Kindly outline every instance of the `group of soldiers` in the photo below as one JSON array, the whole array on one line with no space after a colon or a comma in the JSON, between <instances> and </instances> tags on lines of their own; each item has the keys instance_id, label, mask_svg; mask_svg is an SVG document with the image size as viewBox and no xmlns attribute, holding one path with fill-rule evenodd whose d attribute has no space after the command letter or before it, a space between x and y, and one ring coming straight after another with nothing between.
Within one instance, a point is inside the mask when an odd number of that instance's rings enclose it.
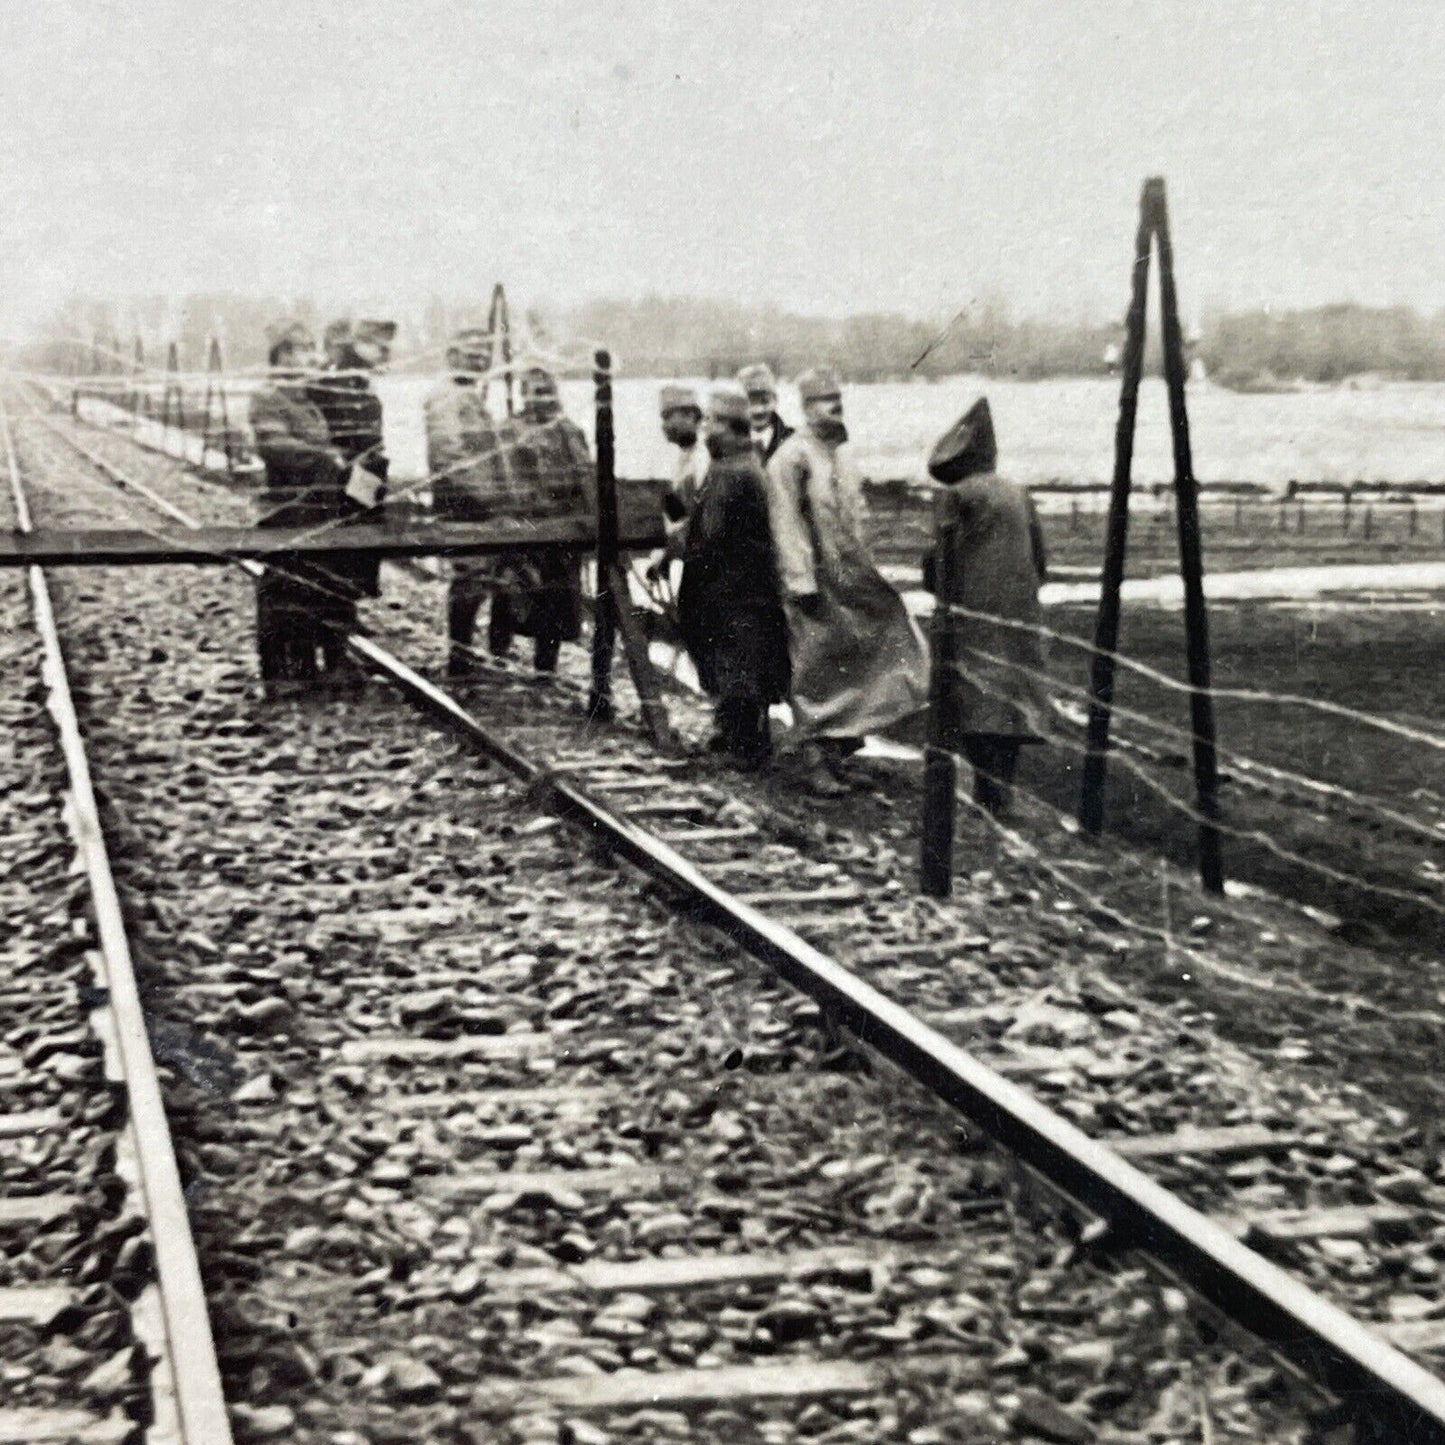
<instances>
[{"instance_id":1,"label":"group of soldiers","mask_svg":"<svg viewBox=\"0 0 1445 1445\"><path fill-rule=\"evenodd\" d=\"M306 325L292 322L273 331L269 346L270 382L251 397L250 422L256 449L266 468L258 525L263 528L325 528L368 511L384 498L388 467L383 441L381 404L368 381L368 373L387 361L396 326L388 321L335 322L325 330L323 355ZM334 682L354 682L357 672L345 649L345 634L355 629L357 599L379 593L379 565L375 558L352 554L268 569L257 581L257 636L260 674L271 695L314 684L323 676Z\"/></svg>"},{"instance_id":2,"label":"group of soldiers","mask_svg":"<svg viewBox=\"0 0 1445 1445\"><path fill-rule=\"evenodd\" d=\"M869 734L886 732L920 713L928 701L929 663L924 641L896 588L881 574L870 549L862 477L849 449L841 386L833 370L811 369L796 380L804 415L795 431L777 413L777 383L768 366L752 365L709 394L705 408L689 388L666 385L659 398L664 435L679 449L674 483L667 499L669 544L653 576L682 561L678 606L682 635L704 688L717 699L715 749L751 766L769 754L768 706L786 700L792 707L804 779L814 792L833 795L846 787L848 760ZM1047 570L1039 518L1025 489L996 474L996 446L989 404L982 398L938 441L928 462L952 550L953 595L941 600L954 614L960 662L943 681L943 733L974 765L977 800L992 813L1004 811L1022 745L1043 737L1047 706L1040 687L1043 664L1038 590ZM934 588L932 555L924 561L925 585Z\"/></svg>"},{"instance_id":3,"label":"group of soldiers","mask_svg":"<svg viewBox=\"0 0 1445 1445\"><path fill-rule=\"evenodd\" d=\"M660 392L661 429L678 451L674 477L664 501L665 546L647 572L653 583L677 581L676 612L681 638L716 709L710 749L742 767L758 767L772 754L769 708L790 703L803 779L817 793L843 792L851 758L866 738L922 713L929 698L928 649L900 594L878 569L868 543L862 478L851 453L839 378L824 367L796 379L803 415L796 430L780 417L775 375L759 363L707 394L669 383ZM955 541L952 574L962 660L944 684L948 743L974 763L978 801L996 813L1004 807L1022 744L1043 735L1038 588L1046 569L1037 515L1023 489L997 475L994 433L987 402L981 400L941 438L928 462ZM424 402L433 511L443 520L506 522L524 533L544 518L595 515L595 476L585 436L563 413L555 379L542 367L521 367L516 409L508 380L504 414L493 415L487 398L494 375L491 333L476 328L457 333L447 351L447 374ZM287 326L272 338L272 383L252 400L252 427L267 472L261 526L331 525L379 504L388 477L379 404L367 374L387 359L394 327L366 321L327 329L324 359L303 327ZM538 672L555 670L561 644L581 636L581 559L575 551L521 545L485 559L454 560L448 602L448 672L462 677L473 669L476 618L489 597L488 649L505 657L518 635L533 638ZM270 690L351 672L344 645L360 597L377 595L376 558L348 554L268 573L258 583L258 638L262 676Z\"/></svg>"}]
</instances>

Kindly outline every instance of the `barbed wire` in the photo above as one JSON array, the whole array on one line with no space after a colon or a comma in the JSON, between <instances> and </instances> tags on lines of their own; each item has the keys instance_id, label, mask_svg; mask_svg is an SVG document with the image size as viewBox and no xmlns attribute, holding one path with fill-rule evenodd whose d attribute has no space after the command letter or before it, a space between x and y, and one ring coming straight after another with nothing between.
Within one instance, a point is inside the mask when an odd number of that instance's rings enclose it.
<instances>
[{"instance_id":1,"label":"barbed wire","mask_svg":"<svg viewBox=\"0 0 1445 1445\"><path fill-rule=\"evenodd\" d=\"M1213 698L1261 704L1298 706L1358 722L1445 751L1445 736L1399 723L1393 719L1350 708L1344 705L1296 694L1213 686L1208 690ZM935 606L944 607L953 615L1061 641L1077 649L1108 657L1122 667L1174 692L1189 694L1197 689L1120 652L1097 648L1087 639L1058 631L1043 624L1025 622L975 610L959 603L938 602Z\"/></svg>"},{"instance_id":2,"label":"barbed wire","mask_svg":"<svg viewBox=\"0 0 1445 1445\"><path fill-rule=\"evenodd\" d=\"M1215 743L1216 754L1231 767L1257 769L1278 779L1340 796L1408 831L1416 832L1438 844L1445 844L1445 822L1431 822L1396 811L1382 800L1347 788L1273 766ZM966 650L992 664L1017 671L1055 690L1076 694L1086 700L1092 699L1092 690L1085 685L1068 681L1051 672L977 648L965 640L962 644ZM1190 727L1168 722L1124 705L1115 703L1110 705L1112 714L1149 726L1193 745L1205 740Z\"/></svg>"}]
</instances>

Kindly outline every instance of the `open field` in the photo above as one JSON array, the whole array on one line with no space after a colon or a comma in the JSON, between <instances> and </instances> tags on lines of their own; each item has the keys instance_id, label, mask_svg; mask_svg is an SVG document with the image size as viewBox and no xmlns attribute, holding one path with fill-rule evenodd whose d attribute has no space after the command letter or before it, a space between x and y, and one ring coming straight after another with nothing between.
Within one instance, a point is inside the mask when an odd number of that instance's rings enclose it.
<instances>
[{"instance_id":1,"label":"open field","mask_svg":"<svg viewBox=\"0 0 1445 1445\"><path fill-rule=\"evenodd\" d=\"M1225 855L1228 874L1341 917L1344 935L1388 947L1445 956L1445 756L1426 744L1295 703L1221 699L1216 707L1224 787ZM1406 606L1249 603L1216 605L1210 617L1214 683L1218 688L1297 696L1381 716L1439 735L1445 708L1445 678L1437 662L1445 632L1445 598ZM1162 727L1121 715L1115 736L1126 745L1110 768L1107 825L1131 842L1186 864L1194 857L1195 837L1187 696L1126 670L1116 680L1118 707L1148 716ZM1179 612L1126 607L1120 646L1123 654L1182 681L1184 674L1183 622ZM1081 730L1066 729L1064 747L1037 750L1028 760L1026 785L1069 813L1077 807ZM1049 665L1060 700L1082 708L1088 676L1088 651L1055 641ZM1049 620L1061 632L1088 638L1093 618L1086 610L1060 608ZM1323 785L1316 791L1241 765L1239 759L1308 777Z\"/></svg>"}]
</instances>

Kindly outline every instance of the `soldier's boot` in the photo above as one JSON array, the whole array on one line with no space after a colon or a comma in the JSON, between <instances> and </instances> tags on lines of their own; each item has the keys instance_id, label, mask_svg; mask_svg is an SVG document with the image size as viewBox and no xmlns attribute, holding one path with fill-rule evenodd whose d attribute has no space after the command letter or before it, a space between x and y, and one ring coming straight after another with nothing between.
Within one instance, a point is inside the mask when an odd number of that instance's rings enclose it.
<instances>
[{"instance_id":1,"label":"soldier's boot","mask_svg":"<svg viewBox=\"0 0 1445 1445\"><path fill-rule=\"evenodd\" d=\"M510 608L505 599L499 595L494 595L491 604L488 622L488 649L494 657L505 658L510 655L514 636L514 631Z\"/></svg>"},{"instance_id":2,"label":"soldier's boot","mask_svg":"<svg viewBox=\"0 0 1445 1445\"><path fill-rule=\"evenodd\" d=\"M466 677L475 673L475 656L473 645L476 619L481 599L454 585L448 607L448 627L449 645L447 672L449 677Z\"/></svg>"}]
</instances>

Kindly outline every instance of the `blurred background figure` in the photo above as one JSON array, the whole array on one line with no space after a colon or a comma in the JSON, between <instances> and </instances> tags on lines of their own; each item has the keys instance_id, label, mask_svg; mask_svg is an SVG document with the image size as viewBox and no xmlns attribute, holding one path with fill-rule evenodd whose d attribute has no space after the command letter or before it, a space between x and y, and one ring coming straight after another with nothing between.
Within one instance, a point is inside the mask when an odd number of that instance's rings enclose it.
<instances>
[{"instance_id":1,"label":"blurred background figure","mask_svg":"<svg viewBox=\"0 0 1445 1445\"><path fill-rule=\"evenodd\" d=\"M353 323L343 320L330 323L324 334L327 365L312 381L307 394L326 420L331 441L349 470L340 504L342 517L357 516L379 505L384 497L388 466L383 444L381 403L371 386L369 372L388 362L396 327L394 322L369 320ZM322 633L326 670L338 676L359 675L339 638L357 627L356 598L379 596L379 558L356 554L334 557L329 564L341 587L326 603L329 626Z\"/></svg>"},{"instance_id":2,"label":"blurred background figure","mask_svg":"<svg viewBox=\"0 0 1445 1445\"><path fill-rule=\"evenodd\" d=\"M433 510L444 521L481 522L496 514L498 499L506 495L505 481L499 477L501 440L487 408L485 377L492 360L491 334L481 328L466 328L453 335L446 356L449 373L424 399L424 413ZM473 640L478 612L489 591L496 568L491 558L457 558L452 561L448 598L448 675L465 676L473 670Z\"/></svg>"},{"instance_id":3,"label":"blurred background figure","mask_svg":"<svg viewBox=\"0 0 1445 1445\"><path fill-rule=\"evenodd\" d=\"M937 498L936 523L954 527L952 568L958 612L954 618L957 664L945 683L945 747L962 752L975 772L975 800L995 817L1006 812L1022 745L1045 740L1048 699L1042 685L1044 658L1039 587L1046 578L1045 545L1037 509L1025 488L996 474L997 445L988 402L982 397L937 442L928 460L929 474L946 488ZM932 556L924 564L924 586L937 593Z\"/></svg>"},{"instance_id":4,"label":"blurred background figure","mask_svg":"<svg viewBox=\"0 0 1445 1445\"><path fill-rule=\"evenodd\" d=\"M787 698L790 681L787 626L768 510L767 482L752 442L747 395L738 386L722 386L709 395L705 442L711 461L686 531L678 606L681 633L704 690L715 699L715 732L709 747L745 767L759 767L771 753L768 707Z\"/></svg>"},{"instance_id":5,"label":"blurred background figure","mask_svg":"<svg viewBox=\"0 0 1445 1445\"><path fill-rule=\"evenodd\" d=\"M339 518L347 468L333 444L325 417L309 397L309 387L322 363L312 333L300 322L285 322L268 329L270 379L250 399L250 422L255 448L266 469L257 525L263 528L305 527ZM328 614L340 583L323 564L296 562L281 569L269 566L256 581L258 666L268 698L318 680L317 650L322 644L320 618Z\"/></svg>"},{"instance_id":6,"label":"blurred background figure","mask_svg":"<svg viewBox=\"0 0 1445 1445\"><path fill-rule=\"evenodd\" d=\"M793 429L787 426L777 411L777 383L773 372L766 364L758 363L741 368L736 378L747 394L752 440L764 464L768 463L785 440L793 434Z\"/></svg>"},{"instance_id":7,"label":"blurred background figure","mask_svg":"<svg viewBox=\"0 0 1445 1445\"><path fill-rule=\"evenodd\" d=\"M511 448L502 448L502 460L513 481L511 515L522 521L595 516L595 477L593 461L583 431L564 414L555 379L544 368L533 366L522 371L520 379L521 408ZM562 641L576 641L581 635L582 588L580 551L508 552L499 557L489 620L489 646L494 655L507 656L515 634L534 638L534 662L537 672L555 671Z\"/></svg>"},{"instance_id":8,"label":"blurred background figure","mask_svg":"<svg viewBox=\"0 0 1445 1445\"><path fill-rule=\"evenodd\" d=\"M898 593L880 574L864 538L866 516L861 477L849 451L840 383L831 368L806 372L798 382L806 416L803 428L783 442L768 467L771 520L784 587L792 664L792 705L804 747L804 765L813 788L824 793L837 791L844 759L861 746L865 734L881 730L922 710L927 700L927 655L923 639Z\"/></svg>"}]
</instances>

